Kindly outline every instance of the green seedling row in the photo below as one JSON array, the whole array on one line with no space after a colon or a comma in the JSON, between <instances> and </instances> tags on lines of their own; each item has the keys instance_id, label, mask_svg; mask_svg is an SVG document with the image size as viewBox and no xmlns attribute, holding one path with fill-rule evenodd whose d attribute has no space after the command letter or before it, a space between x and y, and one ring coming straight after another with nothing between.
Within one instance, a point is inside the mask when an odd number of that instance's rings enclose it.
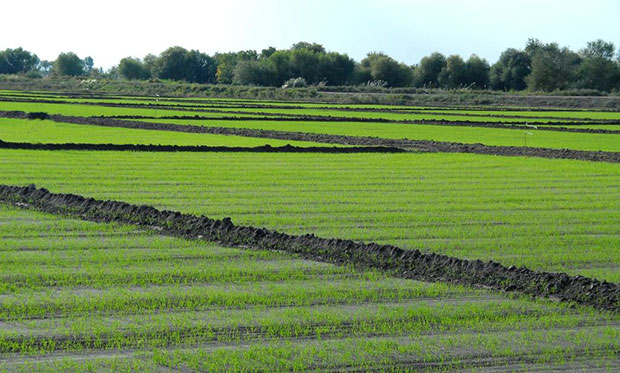
<instances>
[{"instance_id":1,"label":"green seedling row","mask_svg":"<svg viewBox=\"0 0 620 373\"><path fill-rule=\"evenodd\" d=\"M296 141L209 134L197 134L167 131L159 131L106 127L53 122L48 120L29 120L0 118L0 140L8 142L43 143L83 143L108 144L198 145L213 146L250 147L267 145L276 146L283 146L288 144L301 147L326 145L312 142Z\"/></svg>"},{"instance_id":2,"label":"green seedling row","mask_svg":"<svg viewBox=\"0 0 620 373\"><path fill-rule=\"evenodd\" d=\"M363 369L390 369L429 364L445 369L475 367L478 359L494 361L493 366L503 367L520 358L525 367L540 364L577 367L583 358L600 367L612 367L618 346L619 316L581 307L574 308L544 300L513 297L451 285L390 278L380 272L360 272L348 267L310 262L281 253L232 249L207 243L162 236L155 231L114 224L86 222L0 204L0 240L8 243L0 252L4 288L0 289L0 371L109 370L147 371L155 367L184 370L242 370L246 369L281 370L341 369L347 366ZM168 269L191 281L179 283L175 277L157 277ZM47 282L50 274L67 274L61 282ZM111 282L110 278L124 277L141 281ZM28 276L36 285L27 287L21 280ZM57 235L53 245L46 244L49 233Z\"/></svg>"},{"instance_id":3,"label":"green seedling row","mask_svg":"<svg viewBox=\"0 0 620 373\"><path fill-rule=\"evenodd\" d=\"M309 261L286 253L223 247L209 242L164 236L152 228L89 222L0 204L0 372L63 371L189 371L480 370L588 370L619 371L620 315L571 304L437 282L427 283L390 277L385 273ZM501 263L620 282L620 165L611 163L459 154L313 154L176 153L0 150L0 183L44 187L57 192L150 205L213 218L231 217L234 223L276 229L283 232L375 242L470 259L493 260ZM571 125L571 118L585 119L574 127L614 129L612 125L585 120L620 119L620 113L592 111L505 111L371 105L336 105L248 100L109 96L101 99L75 98L60 93L0 91L0 96L69 101L73 104L0 101L0 109L80 116L142 115L150 117L200 115L205 120L175 121L179 124L302 132L323 134L589 150L620 151L618 135L557 132L538 128L525 130L388 123L334 122L221 121L210 119L225 115L251 117L259 113L371 118L487 121L508 125L528 119ZM13 142L255 146L267 144L307 146L315 143L55 123L50 121L0 119L0 139ZM156 104L150 108L110 107L113 103ZM173 109L179 104L218 112L196 112ZM253 103L271 108L242 108ZM371 111L401 109L400 113Z\"/></svg>"},{"instance_id":4,"label":"green seedling row","mask_svg":"<svg viewBox=\"0 0 620 373\"><path fill-rule=\"evenodd\" d=\"M259 163L252 154L125 154L121 152L57 152L0 150L0 171L4 183L22 185L34 183L56 192L77 193L101 199L114 199L217 218L231 216L236 224L262 226L294 234L313 233L323 237L334 237L393 244L402 247L472 259L495 260L507 265L524 265L533 269L565 272L618 282L620 262L620 200L618 196L619 165L606 163L458 154L342 155L310 154L263 154Z\"/></svg>"},{"instance_id":5,"label":"green seedling row","mask_svg":"<svg viewBox=\"0 0 620 373\"><path fill-rule=\"evenodd\" d=\"M620 135L616 134L578 133L551 131L547 131L542 127L535 129L512 129L457 126L388 123L344 122L297 122L275 121L254 121L250 120L234 121L200 120L156 119L147 119L142 121L147 122L205 126L210 127L245 128L265 130L366 137L375 137L392 139L429 140L446 142L475 143L494 146L521 146L561 149L568 149L592 151L605 151L620 152Z\"/></svg>"}]
</instances>

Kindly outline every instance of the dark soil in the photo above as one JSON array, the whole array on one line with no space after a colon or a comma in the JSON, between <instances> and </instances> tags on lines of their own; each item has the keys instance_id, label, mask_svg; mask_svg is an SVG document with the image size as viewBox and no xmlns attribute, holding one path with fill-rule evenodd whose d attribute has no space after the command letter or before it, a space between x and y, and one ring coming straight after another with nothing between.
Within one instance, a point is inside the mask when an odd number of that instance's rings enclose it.
<instances>
[{"instance_id":1,"label":"dark soil","mask_svg":"<svg viewBox=\"0 0 620 373\"><path fill-rule=\"evenodd\" d=\"M374 146L344 147L303 147L293 146L289 144L283 146L275 147L268 145L249 147L209 146L192 146L137 144L103 144L81 143L25 143L7 142L0 140L0 149L52 150L73 150L96 151L129 151L152 152L240 152L263 153L325 153L340 154L363 153L400 153L407 152L407 150L394 147Z\"/></svg>"},{"instance_id":2,"label":"dark soil","mask_svg":"<svg viewBox=\"0 0 620 373\"><path fill-rule=\"evenodd\" d=\"M581 133L620 134L620 121L614 120L603 120L590 123L585 121L570 123L572 125L588 125L595 124L618 125L618 130L603 129L562 127L568 123L560 123L536 121L524 121L520 122L514 121L501 123L495 122L481 122L461 120L457 121L443 120L393 120L378 118L365 118L301 115L291 116L277 116L271 113L271 116L258 115L249 117L245 116L240 117L232 115L213 117L206 117L198 115L176 116L141 116L133 115L90 117L91 118L125 119L134 120L138 119L189 120L216 121L260 121L283 122L345 122L368 123L391 123L421 125L432 125L474 127L493 128L532 131L532 126L541 126L540 130L551 131ZM27 119L50 119L48 113L36 112L25 113L17 111L0 111L0 117ZM58 114L54 117L63 117Z\"/></svg>"},{"instance_id":3,"label":"dark soil","mask_svg":"<svg viewBox=\"0 0 620 373\"><path fill-rule=\"evenodd\" d=\"M74 117L58 115L48 115L44 118L59 122L115 127L157 130L163 130L193 133L201 133L233 135L294 141L301 141L375 147L375 146L390 147L428 152L466 153L508 156L538 157L556 159L568 159L620 163L620 152L588 151L565 149L537 148L533 147L496 146L448 142L441 142L426 140L392 139L307 133L235 128L211 127L192 125L183 125L167 123L154 123L98 117ZM42 117L46 113L0 112L0 117L19 118L27 118L28 115L35 114Z\"/></svg>"},{"instance_id":4,"label":"dark soil","mask_svg":"<svg viewBox=\"0 0 620 373\"><path fill-rule=\"evenodd\" d=\"M261 228L234 225L229 217L218 221L204 216L195 216L172 211L162 211L146 205L139 206L115 201L103 201L72 194L54 194L43 188L38 189L33 185L24 187L0 185L0 200L22 206L27 205L50 213L63 214L78 218L101 222L117 222L154 228L171 235L217 242L224 245L261 250L277 250L296 254L308 259L343 265L382 270L399 277L434 282L447 282L488 288L538 297L549 297L563 301L572 302L620 313L620 285L580 276L570 276L566 274L534 271L524 267L507 267L493 261L469 260L411 250L405 250L394 246L357 242L349 240L320 238L310 234L297 236Z\"/></svg>"},{"instance_id":5,"label":"dark soil","mask_svg":"<svg viewBox=\"0 0 620 373\"><path fill-rule=\"evenodd\" d=\"M396 120L381 118L368 118L285 113L287 110L302 109L308 109L303 106L280 106L253 104L247 105L221 105L210 107L197 107L193 105L176 104L172 105L166 105L159 103L129 103L78 102L72 101L20 98L0 97L0 101L19 102L87 105L107 107L116 107L170 110L194 112L217 113L228 115L252 115L267 120L271 118L280 118L284 120L294 119L307 121L328 121L365 122L425 123L430 124L446 124L450 123L473 124L490 124L486 122L466 121L452 121L448 119L432 120ZM516 115L501 114L502 111L490 109L486 111L497 111L497 114L458 113L459 116L483 117L513 119L518 119L522 121L510 121L511 124L531 124L536 125L549 124L546 120L561 120L583 123L620 124L620 120L610 119L576 118L569 117L559 118L551 116L539 116L535 117ZM346 112L366 112L403 114L403 110L410 114L446 115L445 113L435 112L431 109L427 110L403 109L377 109L346 107L332 107L326 106L312 108L318 110L330 110ZM278 113L254 112L240 109L280 109L284 112ZM249 120L246 116L235 120ZM138 119L142 117L134 116L128 118ZM221 110L223 109L238 109L240 110Z\"/></svg>"},{"instance_id":6,"label":"dark soil","mask_svg":"<svg viewBox=\"0 0 620 373\"><path fill-rule=\"evenodd\" d=\"M536 127L541 126L540 130L549 131L584 133L620 134L620 121L611 120L594 123L596 124L617 125L619 129L617 130L567 127L561 125L579 125L586 126L593 123L576 123L532 122L506 122L502 123L492 122L459 121L437 120L393 120L378 118L373 119L369 118L365 118L322 116L273 117L264 117L258 116L246 117L229 116L213 117L206 117L195 115L193 116L124 116L102 117L100 118L123 119L135 119L184 120L219 121L259 121L282 122L350 122L373 123L391 123L421 125L435 125L450 126L473 127L494 128L533 131L532 126Z\"/></svg>"},{"instance_id":7,"label":"dark soil","mask_svg":"<svg viewBox=\"0 0 620 373\"><path fill-rule=\"evenodd\" d=\"M493 106L498 108L515 107L538 107L543 109L568 108L584 108L617 111L620 107L620 96L614 95L601 96L567 95L567 91L557 94L551 93L544 95L521 92L515 94L496 91L445 90L439 89L405 88L390 88L392 89L347 86L334 86L301 88L292 90L270 87L259 87L215 85L201 85L177 82L173 83L107 80L102 80L91 86L85 86L78 80L58 79L7 79L0 81L1 89L28 91L43 91L75 97L104 97L120 95L153 98L156 94L165 97L203 97L252 100L256 99L283 102L313 102L347 104L374 104L424 106Z\"/></svg>"}]
</instances>

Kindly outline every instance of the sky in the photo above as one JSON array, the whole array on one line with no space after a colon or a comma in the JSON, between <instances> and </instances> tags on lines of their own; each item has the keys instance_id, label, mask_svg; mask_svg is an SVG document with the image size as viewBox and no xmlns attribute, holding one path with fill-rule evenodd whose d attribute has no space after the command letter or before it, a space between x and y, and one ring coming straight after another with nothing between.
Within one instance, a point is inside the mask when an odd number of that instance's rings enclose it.
<instances>
[{"instance_id":1,"label":"sky","mask_svg":"<svg viewBox=\"0 0 620 373\"><path fill-rule=\"evenodd\" d=\"M95 1L73 0L32 0L28 1L4 1L0 8L0 49L21 47L37 54L41 59L54 60L60 52L72 51L82 58L92 56L96 67L110 68L127 56L142 58L149 53L158 54L167 48L176 45L210 54L251 49L259 51L270 46L285 50L298 40L323 44L327 50L345 53L359 61L370 51L381 51L408 65L416 64L423 57L437 51L446 55L458 54L466 58L473 52L493 63L506 48L523 48L528 38L534 37L544 42L555 42L575 50L583 48L586 43L600 38L620 46L620 0L405 0L221 0L215 1L167 0L117 0Z\"/></svg>"}]
</instances>

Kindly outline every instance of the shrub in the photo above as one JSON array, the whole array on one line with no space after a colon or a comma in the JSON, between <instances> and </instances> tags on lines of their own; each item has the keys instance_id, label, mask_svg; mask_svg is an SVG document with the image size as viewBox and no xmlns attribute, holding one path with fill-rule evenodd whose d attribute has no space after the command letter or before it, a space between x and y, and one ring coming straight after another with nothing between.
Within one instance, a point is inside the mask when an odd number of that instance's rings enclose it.
<instances>
[{"instance_id":1,"label":"shrub","mask_svg":"<svg viewBox=\"0 0 620 373\"><path fill-rule=\"evenodd\" d=\"M301 77L296 77L298 78L292 78L286 81L282 87L283 88L304 88L308 86L308 85L305 79Z\"/></svg>"}]
</instances>

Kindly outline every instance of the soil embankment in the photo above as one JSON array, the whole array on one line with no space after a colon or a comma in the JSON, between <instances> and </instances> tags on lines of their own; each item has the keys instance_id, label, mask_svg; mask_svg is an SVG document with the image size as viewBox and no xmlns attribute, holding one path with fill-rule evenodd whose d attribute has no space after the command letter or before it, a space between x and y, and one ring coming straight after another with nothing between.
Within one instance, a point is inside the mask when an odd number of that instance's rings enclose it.
<instances>
[{"instance_id":1,"label":"soil embankment","mask_svg":"<svg viewBox=\"0 0 620 373\"><path fill-rule=\"evenodd\" d=\"M493 155L534 157L620 163L620 152L590 151L565 149L507 146L494 146L477 143L470 144L453 142L443 142L427 140L393 139L309 133L266 130L254 129L160 123L126 120L104 117L78 117L58 115L50 115L46 113L0 112L0 117L26 119L46 119L66 123L138 129L178 131L176 132L218 134L295 141L302 141L362 146L371 146L392 147L427 152L467 153Z\"/></svg>"},{"instance_id":2,"label":"soil embankment","mask_svg":"<svg viewBox=\"0 0 620 373\"><path fill-rule=\"evenodd\" d=\"M468 260L430 253L423 253L418 250L405 250L394 246L359 242L334 238L320 238L313 235L292 235L262 228L234 225L229 217L219 220L185 214L173 211L162 211L150 206L139 206L116 201L103 201L72 194L55 194L43 188L38 189L33 185L25 187L0 185L0 201L25 206L31 206L43 211L101 222L118 222L154 228L163 233L195 239L203 239L227 245L252 249L283 251L300 255L305 258L330 263L382 270L399 277L434 282L440 281L494 289L540 297L547 297L586 305L615 312L620 312L620 285L580 276L570 276L564 273L555 273L536 271L523 267L505 266L492 261Z\"/></svg>"},{"instance_id":3,"label":"soil embankment","mask_svg":"<svg viewBox=\"0 0 620 373\"><path fill-rule=\"evenodd\" d=\"M396 147L374 146L342 147L319 146L301 147L288 144L283 146L274 146L267 145L252 147L213 146L171 145L133 144L105 144L83 143L39 143L7 142L0 140L0 149L48 150L72 150L95 151L129 151L152 152L233 152L256 153L317 153L340 154L365 153L403 153L408 151Z\"/></svg>"}]
</instances>

